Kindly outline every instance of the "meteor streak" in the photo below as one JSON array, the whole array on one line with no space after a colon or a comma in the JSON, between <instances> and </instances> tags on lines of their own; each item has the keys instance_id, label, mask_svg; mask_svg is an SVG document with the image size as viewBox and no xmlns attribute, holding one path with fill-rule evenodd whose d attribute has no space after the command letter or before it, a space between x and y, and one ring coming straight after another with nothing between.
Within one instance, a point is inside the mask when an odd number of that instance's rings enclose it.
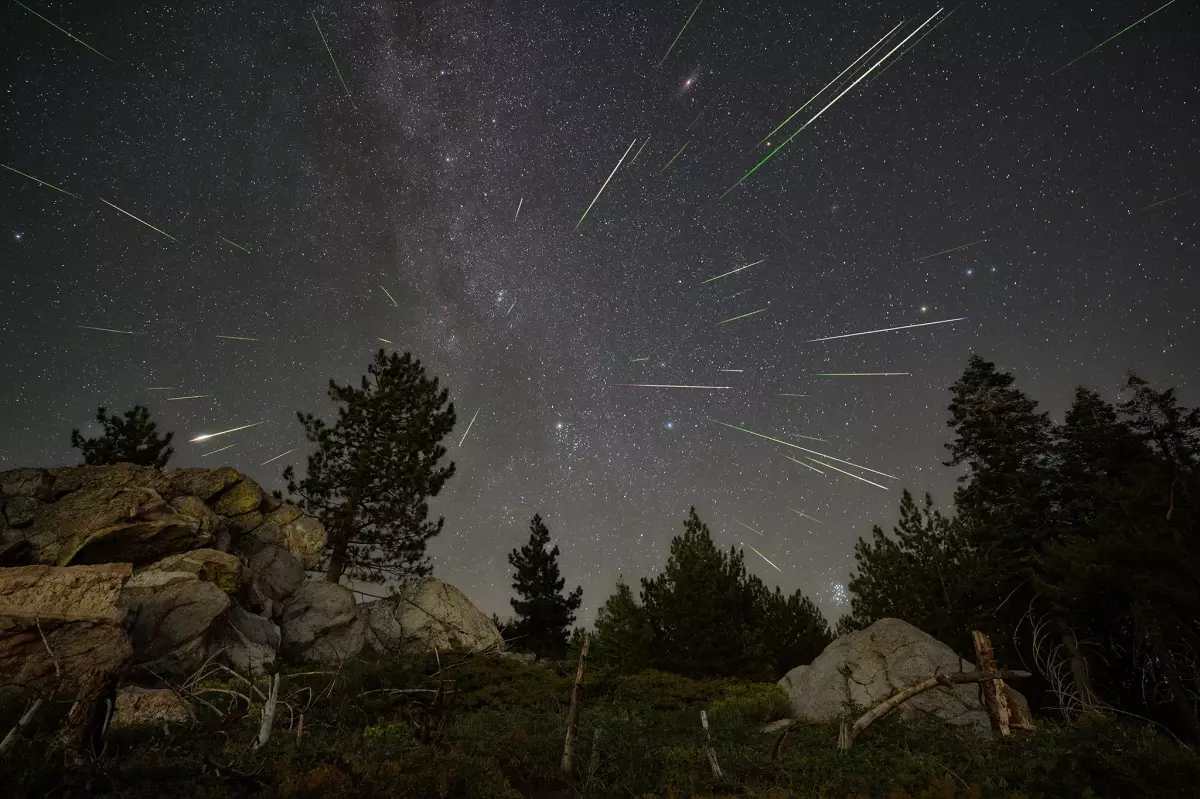
<instances>
[{"instance_id":1,"label":"meteor streak","mask_svg":"<svg viewBox=\"0 0 1200 799\"><path fill-rule=\"evenodd\" d=\"M631 362L642 362L650 360L647 356L642 358L636 358L631 360Z\"/></svg>"},{"instance_id":2,"label":"meteor streak","mask_svg":"<svg viewBox=\"0 0 1200 799\"><path fill-rule=\"evenodd\" d=\"M820 524L824 524L824 523L807 514L802 511L796 510L789 507L787 509Z\"/></svg>"},{"instance_id":3,"label":"meteor streak","mask_svg":"<svg viewBox=\"0 0 1200 799\"><path fill-rule=\"evenodd\" d=\"M279 455L275 456L260 464L260 466L264 466L289 454L290 454L296 450L293 449Z\"/></svg>"},{"instance_id":4,"label":"meteor streak","mask_svg":"<svg viewBox=\"0 0 1200 799\"><path fill-rule=\"evenodd\" d=\"M379 341L390 344L394 343L390 340L384 338L378 337L377 337Z\"/></svg>"},{"instance_id":5,"label":"meteor streak","mask_svg":"<svg viewBox=\"0 0 1200 799\"><path fill-rule=\"evenodd\" d=\"M93 52L111 62L114 60L89 45L78 37L72 34L17 0L13 1L30 13L41 19L73 40L81 44Z\"/></svg>"},{"instance_id":6,"label":"meteor streak","mask_svg":"<svg viewBox=\"0 0 1200 799\"><path fill-rule=\"evenodd\" d=\"M809 343L839 339L900 330L943 324L966 320L966 316L960 318L956 318L925 323L921 323L876 330L866 331L855 333L838 335L808 340Z\"/></svg>"},{"instance_id":7,"label":"meteor streak","mask_svg":"<svg viewBox=\"0 0 1200 799\"><path fill-rule=\"evenodd\" d=\"M104 203L139 222L173 241L178 241L174 237L135 216L102 198L98 198Z\"/></svg>"},{"instance_id":8,"label":"meteor streak","mask_svg":"<svg viewBox=\"0 0 1200 799\"><path fill-rule=\"evenodd\" d=\"M139 335L141 334L133 331L128 331L80 325L76 325L77 328L96 331L133 335Z\"/></svg>"},{"instance_id":9,"label":"meteor streak","mask_svg":"<svg viewBox=\"0 0 1200 799\"><path fill-rule=\"evenodd\" d=\"M1116 38L1175 2L1175 0L1169 0L1169 1L1140 19L1115 34L1081 55L1071 61L1051 74L1055 75L1069 67L1083 58L1099 49L1109 42Z\"/></svg>"},{"instance_id":10,"label":"meteor streak","mask_svg":"<svg viewBox=\"0 0 1200 799\"><path fill-rule=\"evenodd\" d=\"M261 421L254 423L211 434L202 434L190 440L191 443L199 442L230 433L258 426L266 422Z\"/></svg>"},{"instance_id":11,"label":"meteor streak","mask_svg":"<svg viewBox=\"0 0 1200 799\"><path fill-rule=\"evenodd\" d=\"M768 309L764 308L758 310L730 318L717 323L716 326L724 325L724 324L758 314Z\"/></svg>"},{"instance_id":12,"label":"meteor streak","mask_svg":"<svg viewBox=\"0 0 1200 799\"><path fill-rule=\"evenodd\" d=\"M779 393L778 396L800 397L807 398L812 395L799 394L791 393Z\"/></svg>"},{"instance_id":13,"label":"meteor streak","mask_svg":"<svg viewBox=\"0 0 1200 799\"><path fill-rule=\"evenodd\" d=\"M762 532L741 521L734 518L733 521L745 528L750 530L762 536L765 534Z\"/></svg>"},{"instance_id":14,"label":"meteor streak","mask_svg":"<svg viewBox=\"0 0 1200 799\"><path fill-rule=\"evenodd\" d=\"M912 373L896 373L885 372L881 373L816 373L815 376L910 376Z\"/></svg>"},{"instance_id":15,"label":"meteor streak","mask_svg":"<svg viewBox=\"0 0 1200 799\"><path fill-rule=\"evenodd\" d=\"M172 390L176 387L148 387L147 390L156 391L168 390Z\"/></svg>"},{"instance_id":16,"label":"meteor streak","mask_svg":"<svg viewBox=\"0 0 1200 799\"><path fill-rule=\"evenodd\" d=\"M517 303L516 299L514 301L508 310L505 314L506 318L511 312Z\"/></svg>"},{"instance_id":17,"label":"meteor streak","mask_svg":"<svg viewBox=\"0 0 1200 799\"><path fill-rule=\"evenodd\" d=\"M187 400L191 399L211 397L213 395L185 395L187 396L171 397L167 398L167 401Z\"/></svg>"},{"instance_id":18,"label":"meteor streak","mask_svg":"<svg viewBox=\"0 0 1200 799\"><path fill-rule=\"evenodd\" d=\"M606 180L595 197L584 212L576 226L576 230L579 227L591 208L599 198L613 176L619 168L619 167L636 141L637 139L633 140Z\"/></svg>"},{"instance_id":19,"label":"meteor streak","mask_svg":"<svg viewBox=\"0 0 1200 799\"><path fill-rule=\"evenodd\" d=\"M887 487L882 485L858 476L834 466L825 463L819 460L809 457L808 459L816 463L854 478L885 490L889 490Z\"/></svg>"},{"instance_id":20,"label":"meteor streak","mask_svg":"<svg viewBox=\"0 0 1200 799\"><path fill-rule=\"evenodd\" d=\"M749 547L752 551L778 571L782 572L782 570L765 556L751 545L741 542L745 546Z\"/></svg>"},{"instance_id":21,"label":"meteor streak","mask_svg":"<svg viewBox=\"0 0 1200 799\"><path fill-rule=\"evenodd\" d=\"M918 258L911 262L912 263L920 262L928 259L967 248L987 241L987 239L982 239L977 241L976 241L937 252Z\"/></svg>"},{"instance_id":22,"label":"meteor streak","mask_svg":"<svg viewBox=\"0 0 1200 799\"><path fill-rule=\"evenodd\" d=\"M940 14L945 9L940 9L901 41L845 88L798 129L773 150L732 186L721 195L722 198L738 186L748 178L776 154L801 132L814 122L827 110L873 71L896 51Z\"/></svg>"},{"instance_id":23,"label":"meteor streak","mask_svg":"<svg viewBox=\"0 0 1200 799\"><path fill-rule=\"evenodd\" d=\"M325 47L348 99L350 99L352 106L357 110L352 97L350 93L330 48L321 30L314 11L312 17L321 39Z\"/></svg>"},{"instance_id":24,"label":"meteor streak","mask_svg":"<svg viewBox=\"0 0 1200 799\"><path fill-rule=\"evenodd\" d=\"M34 181L44 186L48 187L77 199L80 198L76 195L52 184L30 175L29 175L7 165L0 164L4 168L15 173Z\"/></svg>"},{"instance_id":25,"label":"meteor streak","mask_svg":"<svg viewBox=\"0 0 1200 799\"><path fill-rule=\"evenodd\" d=\"M723 422L714 419L708 418L709 421L737 430L777 443L827 458L870 472L892 479L900 479L895 476L853 463L852 462L812 450L769 436L741 427Z\"/></svg>"},{"instance_id":26,"label":"meteor streak","mask_svg":"<svg viewBox=\"0 0 1200 799\"><path fill-rule=\"evenodd\" d=\"M958 6L941 19L911 45L895 57L890 64L885 67L870 80L865 86L869 86L878 79L889 69L907 55L909 51L919 45L921 41L933 33L936 29L953 15L961 6Z\"/></svg>"},{"instance_id":27,"label":"meteor streak","mask_svg":"<svg viewBox=\"0 0 1200 799\"><path fill-rule=\"evenodd\" d=\"M900 27L904 24L902 21L860 56L804 104L793 113L759 142L759 146L767 141L776 133L790 122L793 118L807 107L847 72L876 49Z\"/></svg>"},{"instance_id":28,"label":"meteor streak","mask_svg":"<svg viewBox=\"0 0 1200 799\"><path fill-rule=\"evenodd\" d=\"M740 369L721 369L718 371L725 372L741 373L745 371L744 370Z\"/></svg>"},{"instance_id":29,"label":"meteor streak","mask_svg":"<svg viewBox=\"0 0 1200 799\"><path fill-rule=\"evenodd\" d=\"M687 19L684 25L671 44L667 52L659 62L658 66L661 67L679 39L703 1L704 0L700 0Z\"/></svg>"},{"instance_id":30,"label":"meteor streak","mask_svg":"<svg viewBox=\"0 0 1200 799\"><path fill-rule=\"evenodd\" d=\"M520 209L523 203L523 196L519 201L514 217L515 222L519 216Z\"/></svg>"},{"instance_id":31,"label":"meteor streak","mask_svg":"<svg viewBox=\"0 0 1200 799\"><path fill-rule=\"evenodd\" d=\"M791 461L814 471L824 476L825 473L814 467L809 464L787 455L781 453L783 457Z\"/></svg>"},{"instance_id":32,"label":"meteor streak","mask_svg":"<svg viewBox=\"0 0 1200 799\"><path fill-rule=\"evenodd\" d=\"M217 234L220 239L242 251L250 254L251 251L239 244L219 234Z\"/></svg>"},{"instance_id":33,"label":"meteor streak","mask_svg":"<svg viewBox=\"0 0 1200 799\"><path fill-rule=\"evenodd\" d=\"M482 408L482 405L475 413L472 418L460 442L460 447L462 446L473 425L475 420Z\"/></svg>"},{"instance_id":34,"label":"meteor streak","mask_svg":"<svg viewBox=\"0 0 1200 799\"><path fill-rule=\"evenodd\" d=\"M235 444L231 444L203 454L201 457L206 457L229 449L237 445Z\"/></svg>"},{"instance_id":35,"label":"meteor streak","mask_svg":"<svg viewBox=\"0 0 1200 799\"><path fill-rule=\"evenodd\" d=\"M217 335L216 338L221 339L231 340L250 341L258 341L261 339L248 337L227 335Z\"/></svg>"},{"instance_id":36,"label":"meteor streak","mask_svg":"<svg viewBox=\"0 0 1200 799\"><path fill-rule=\"evenodd\" d=\"M742 266L730 271L702 281L699 285L703 285L728 276L762 263L768 259L764 258L752 263Z\"/></svg>"},{"instance_id":37,"label":"meteor streak","mask_svg":"<svg viewBox=\"0 0 1200 799\"><path fill-rule=\"evenodd\" d=\"M661 171L665 171L683 151L690 142L690 141L684 144L667 163Z\"/></svg>"},{"instance_id":38,"label":"meteor streak","mask_svg":"<svg viewBox=\"0 0 1200 799\"><path fill-rule=\"evenodd\" d=\"M730 389L733 387L723 386L693 385L650 384L614 384L618 386L633 387L669 388L690 389L726 390Z\"/></svg>"},{"instance_id":39,"label":"meteor streak","mask_svg":"<svg viewBox=\"0 0 1200 799\"><path fill-rule=\"evenodd\" d=\"M388 290L382 286L380 286L381 289L392 303L394 307L398 307L398 303L394 299Z\"/></svg>"},{"instance_id":40,"label":"meteor streak","mask_svg":"<svg viewBox=\"0 0 1200 799\"><path fill-rule=\"evenodd\" d=\"M1164 204L1191 194L1196 190L1190 188L1189 190L1169 198L1151 204L1144 207L1139 210L1139 213Z\"/></svg>"},{"instance_id":41,"label":"meteor streak","mask_svg":"<svg viewBox=\"0 0 1200 799\"><path fill-rule=\"evenodd\" d=\"M650 137L648 137L643 141L643 145L640 146L635 154L633 159L631 159L630 164L631 168L636 161L640 155L640 154L648 142Z\"/></svg>"}]
</instances>

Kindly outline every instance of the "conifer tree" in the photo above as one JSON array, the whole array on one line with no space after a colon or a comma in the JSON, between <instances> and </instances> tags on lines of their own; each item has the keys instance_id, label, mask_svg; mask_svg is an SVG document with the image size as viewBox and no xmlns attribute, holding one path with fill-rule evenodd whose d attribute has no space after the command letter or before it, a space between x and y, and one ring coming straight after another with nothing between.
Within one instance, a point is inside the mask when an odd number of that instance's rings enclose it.
<instances>
[{"instance_id":1,"label":"conifer tree","mask_svg":"<svg viewBox=\"0 0 1200 799\"><path fill-rule=\"evenodd\" d=\"M156 423L150 420L150 411L142 405L136 405L122 416L114 415L108 416L106 407L98 408L96 420L103 428L103 435L85 440L78 429L72 431L71 444L82 451L86 465L108 465L125 462L161 470L167 463L174 451L169 445L173 438L173 432L159 438Z\"/></svg>"},{"instance_id":2,"label":"conifer tree","mask_svg":"<svg viewBox=\"0 0 1200 799\"><path fill-rule=\"evenodd\" d=\"M595 627L594 653L597 660L623 673L635 672L649 667L652 661L652 634L646 614L627 583L619 577L615 591L598 611Z\"/></svg>"},{"instance_id":3,"label":"conifer tree","mask_svg":"<svg viewBox=\"0 0 1200 799\"><path fill-rule=\"evenodd\" d=\"M566 580L561 577L558 563L559 547L550 548L550 534L539 514L531 520L529 541L519 549L512 550L508 557L509 564L515 568L513 588L521 598L509 600L518 618L512 629L517 647L533 653L540 658L562 658L566 652L569 631L575 619L575 612L581 605L582 588L578 587L568 594L562 595Z\"/></svg>"},{"instance_id":4,"label":"conifer tree","mask_svg":"<svg viewBox=\"0 0 1200 799\"><path fill-rule=\"evenodd\" d=\"M441 532L445 520L428 521L428 498L436 496L455 469L454 463L439 465L447 450L440 442L455 426L454 408L436 377L428 377L422 364L408 353L400 355L380 349L358 388L330 381L329 396L337 405L338 420L331 426L312 414L297 413L308 440L318 446L308 458L306 477L297 481L290 465L284 472L289 492L299 496L302 509L322 521L327 531L326 580L337 583L343 575L371 582L422 575L430 570L424 556L427 540Z\"/></svg>"},{"instance_id":5,"label":"conifer tree","mask_svg":"<svg viewBox=\"0 0 1200 799\"><path fill-rule=\"evenodd\" d=\"M787 596L777 587L767 600L761 629L761 633L771 654L772 670L762 672L767 679L775 679L799 665L807 665L819 655L832 639L828 624L820 611L812 601L798 590Z\"/></svg>"}]
</instances>

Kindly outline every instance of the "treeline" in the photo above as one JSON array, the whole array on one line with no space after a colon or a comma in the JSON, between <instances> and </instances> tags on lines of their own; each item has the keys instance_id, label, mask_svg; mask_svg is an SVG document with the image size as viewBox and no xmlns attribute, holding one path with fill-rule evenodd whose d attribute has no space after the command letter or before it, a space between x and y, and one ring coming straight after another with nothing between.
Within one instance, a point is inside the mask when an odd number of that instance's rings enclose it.
<instances>
[{"instance_id":1,"label":"treeline","mask_svg":"<svg viewBox=\"0 0 1200 799\"><path fill-rule=\"evenodd\" d=\"M799 591L789 595L777 588L773 591L746 569L743 551L732 547L727 552L716 547L709 529L692 509L686 518L683 533L672 538L666 569L653 578L641 578L639 597L623 579L598 612L588 658L624 673L654 668L691 676L734 676L774 681L792 667L810 662L832 640L827 623L817 607ZM520 598L511 601L517 617L508 623L497 620L511 648L547 657L561 657L567 650L569 630L580 602L578 589L565 597L557 563L558 548L549 549L549 535L540 517L533 518L530 542L508 558L516 570L513 587ZM583 630L575 629L571 648L579 646Z\"/></svg>"},{"instance_id":2,"label":"treeline","mask_svg":"<svg viewBox=\"0 0 1200 799\"><path fill-rule=\"evenodd\" d=\"M899 521L890 536L876 526L870 539L857 541L857 570L849 584L852 612L838 622L838 633L858 629L883 616L905 619L966 653L971 628L987 630L1010 663L1036 665L1046 682L1046 704L1072 716L1113 709L1149 718L1200 744L1200 532L1196 507L1200 496L1200 410L1181 407L1173 390L1158 390L1137 375L1128 375L1119 404L1106 403L1096 391L1079 387L1062 423L1058 425L991 363L975 355L951 390L949 466L964 468L949 517L935 508L928 494L919 502L905 491Z\"/></svg>"}]
</instances>

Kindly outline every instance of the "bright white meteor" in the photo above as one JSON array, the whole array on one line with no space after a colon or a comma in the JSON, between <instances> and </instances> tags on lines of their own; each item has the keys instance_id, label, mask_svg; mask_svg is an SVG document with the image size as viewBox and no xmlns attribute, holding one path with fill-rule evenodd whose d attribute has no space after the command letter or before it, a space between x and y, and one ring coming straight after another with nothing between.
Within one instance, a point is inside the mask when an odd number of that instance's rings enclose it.
<instances>
[{"instance_id":1,"label":"bright white meteor","mask_svg":"<svg viewBox=\"0 0 1200 799\"><path fill-rule=\"evenodd\" d=\"M781 453L783 457L791 461L814 471L819 474L824 475L825 473L807 463L804 462L785 454Z\"/></svg>"},{"instance_id":2,"label":"bright white meteor","mask_svg":"<svg viewBox=\"0 0 1200 799\"><path fill-rule=\"evenodd\" d=\"M708 421L737 430L803 451L821 456L827 458L870 472L892 479L899 479L898 477L872 469L832 456L802 447L793 443L785 441L741 427L716 420L708 417Z\"/></svg>"},{"instance_id":3,"label":"bright white meteor","mask_svg":"<svg viewBox=\"0 0 1200 799\"><path fill-rule=\"evenodd\" d=\"M788 507L787 509L801 516L808 518L813 521L823 524L825 523L801 511Z\"/></svg>"},{"instance_id":4,"label":"bright white meteor","mask_svg":"<svg viewBox=\"0 0 1200 799\"><path fill-rule=\"evenodd\" d=\"M778 571L783 572L780 568L760 552L751 545L741 542L745 546L749 547L752 551Z\"/></svg>"},{"instance_id":5,"label":"bright white meteor","mask_svg":"<svg viewBox=\"0 0 1200 799\"><path fill-rule=\"evenodd\" d=\"M907 329L951 323L966 320L966 317L961 317L931 322L914 324L889 328L866 331L832 336L808 340L809 343L860 336L878 333L889 332Z\"/></svg>"},{"instance_id":6,"label":"bright white meteor","mask_svg":"<svg viewBox=\"0 0 1200 799\"><path fill-rule=\"evenodd\" d=\"M745 523L740 521L735 518L734 521L738 524L745 528L750 530L762 536L765 534L760 531L756 529Z\"/></svg>"},{"instance_id":7,"label":"bright white meteor","mask_svg":"<svg viewBox=\"0 0 1200 799\"><path fill-rule=\"evenodd\" d=\"M597 201L625 158L636 142L635 138L631 143L606 180L593 200L589 205L575 227L578 228L595 203Z\"/></svg>"},{"instance_id":8,"label":"bright white meteor","mask_svg":"<svg viewBox=\"0 0 1200 799\"><path fill-rule=\"evenodd\" d=\"M632 387L672 388L689 389L700 389L723 390L731 389L733 387L723 386L693 385L648 384L614 384L619 386Z\"/></svg>"},{"instance_id":9,"label":"bright white meteor","mask_svg":"<svg viewBox=\"0 0 1200 799\"><path fill-rule=\"evenodd\" d=\"M482 405L475 413L472 418L460 442L460 447L461 447L470 431L473 425L475 420L482 409Z\"/></svg>"},{"instance_id":10,"label":"bright white meteor","mask_svg":"<svg viewBox=\"0 0 1200 799\"><path fill-rule=\"evenodd\" d=\"M699 285L703 285L728 276L762 263L766 260L765 258L758 261L754 262L717 276L702 281Z\"/></svg>"},{"instance_id":11,"label":"bright white meteor","mask_svg":"<svg viewBox=\"0 0 1200 799\"><path fill-rule=\"evenodd\" d=\"M230 433L254 427L265 423L261 421L254 423L211 434L202 434L190 440L193 443L204 441L216 437Z\"/></svg>"},{"instance_id":12,"label":"bright white meteor","mask_svg":"<svg viewBox=\"0 0 1200 799\"><path fill-rule=\"evenodd\" d=\"M882 485L858 476L834 466L822 462L814 458L809 457L809 460L836 471L885 490L889 490L887 487Z\"/></svg>"}]
</instances>

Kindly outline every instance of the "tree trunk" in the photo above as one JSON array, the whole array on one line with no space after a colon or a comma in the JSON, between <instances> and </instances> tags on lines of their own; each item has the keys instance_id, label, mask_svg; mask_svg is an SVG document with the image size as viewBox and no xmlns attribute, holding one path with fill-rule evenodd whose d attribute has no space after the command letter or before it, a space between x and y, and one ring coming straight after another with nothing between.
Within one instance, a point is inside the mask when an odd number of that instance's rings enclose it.
<instances>
[{"instance_id":1,"label":"tree trunk","mask_svg":"<svg viewBox=\"0 0 1200 799\"><path fill-rule=\"evenodd\" d=\"M996 678L981 682L984 704L995 737L1000 738L1007 737L1010 733L1010 712L1003 680ZM972 631L972 639L976 657L976 668L981 672L997 672L997 665L991 641L987 635L979 631Z\"/></svg>"},{"instance_id":2,"label":"tree trunk","mask_svg":"<svg viewBox=\"0 0 1200 799\"><path fill-rule=\"evenodd\" d=\"M345 545L335 543L330 557L325 576L325 580L335 584L339 583L345 567Z\"/></svg>"},{"instance_id":3,"label":"tree trunk","mask_svg":"<svg viewBox=\"0 0 1200 799\"><path fill-rule=\"evenodd\" d=\"M585 668L585 662L588 652L590 637L585 633L570 704L561 768L564 776L570 778L574 771L573 748L574 738L582 699L581 694Z\"/></svg>"}]
</instances>

